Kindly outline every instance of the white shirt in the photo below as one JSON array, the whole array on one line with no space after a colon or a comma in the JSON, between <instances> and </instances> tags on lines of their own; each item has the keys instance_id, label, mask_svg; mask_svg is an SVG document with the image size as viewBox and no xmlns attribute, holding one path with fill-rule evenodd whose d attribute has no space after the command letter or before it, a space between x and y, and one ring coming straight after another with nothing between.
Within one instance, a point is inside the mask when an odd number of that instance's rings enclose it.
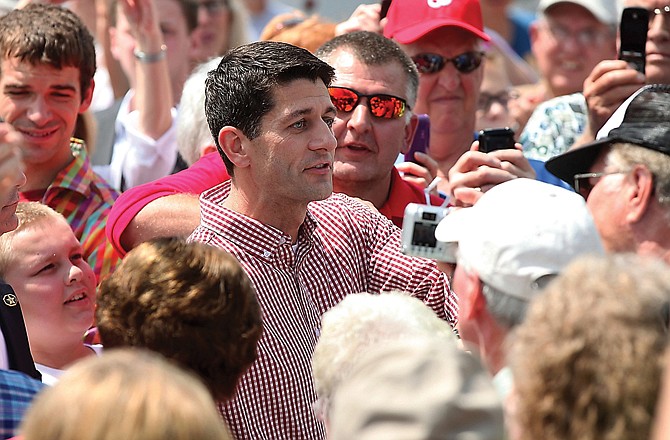
<instances>
[{"instance_id":1,"label":"white shirt","mask_svg":"<svg viewBox=\"0 0 670 440\"><path fill-rule=\"evenodd\" d=\"M0 331L0 370L8 370L9 368L7 349L6 343L2 331Z\"/></svg>"},{"instance_id":2,"label":"white shirt","mask_svg":"<svg viewBox=\"0 0 670 440\"><path fill-rule=\"evenodd\" d=\"M53 386L59 381L60 377L64 374L66 370L50 367L40 364L36 362L35 365L36 369L41 373L42 377L42 382L46 385ZM101 354L103 346L98 344L92 345L84 344L93 350L98 357Z\"/></svg>"},{"instance_id":3,"label":"white shirt","mask_svg":"<svg viewBox=\"0 0 670 440\"><path fill-rule=\"evenodd\" d=\"M172 108L172 125L160 138L156 140L140 132L138 127L139 111L129 109L131 100L134 95L134 91L130 90L123 99L117 117L115 127L115 141L110 165L101 165L93 166L94 171L110 183L116 190L123 190L149 182L168 175L173 171L177 157L176 127L177 109Z\"/></svg>"}]
</instances>

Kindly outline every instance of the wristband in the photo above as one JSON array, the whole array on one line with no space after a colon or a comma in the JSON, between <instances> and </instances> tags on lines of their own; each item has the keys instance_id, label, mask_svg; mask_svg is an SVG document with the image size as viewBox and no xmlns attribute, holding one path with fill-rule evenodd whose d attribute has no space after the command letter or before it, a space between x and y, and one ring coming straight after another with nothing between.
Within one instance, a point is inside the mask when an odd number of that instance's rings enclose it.
<instances>
[{"instance_id":1,"label":"wristband","mask_svg":"<svg viewBox=\"0 0 670 440\"><path fill-rule=\"evenodd\" d=\"M135 57L139 62L143 63L147 63L147 64L156 62L161 61L166 58L167 46L164 44L162 44L159 52L153 53L148 53L135 49L133 53Z\"/></svg>"}]
</instances>

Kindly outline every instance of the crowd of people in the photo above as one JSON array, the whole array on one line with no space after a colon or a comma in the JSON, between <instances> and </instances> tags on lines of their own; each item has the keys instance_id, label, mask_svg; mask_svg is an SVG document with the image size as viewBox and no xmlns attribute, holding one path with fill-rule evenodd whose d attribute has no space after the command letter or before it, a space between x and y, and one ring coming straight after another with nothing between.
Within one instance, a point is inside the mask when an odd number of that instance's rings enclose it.
<instances>
[{"instance_id":1,"label":"crowd of people","mask_svg":"<svg viewBox=\"0 0 670 440\"><path fill-rule=\"evenodd\" d=\"M0 369L0 438L36 439L408 439L667 438L670 434L670 267L670 8L658 0L624 0L623 5L649 11L645 73L617 57L621 9L615 0L540 0L535 14L492 0L392 0L387 12L378 4L361 5L340 24L272 0L10 0L0 3ZM514 129L514 147L485 152L479 150L479 130L505 127ZM433 206L423 212L421 232L408 226L406 208L411 204ZM406 252L406 240L439 250L428 258Z\"/></svg>"}]
</instances>

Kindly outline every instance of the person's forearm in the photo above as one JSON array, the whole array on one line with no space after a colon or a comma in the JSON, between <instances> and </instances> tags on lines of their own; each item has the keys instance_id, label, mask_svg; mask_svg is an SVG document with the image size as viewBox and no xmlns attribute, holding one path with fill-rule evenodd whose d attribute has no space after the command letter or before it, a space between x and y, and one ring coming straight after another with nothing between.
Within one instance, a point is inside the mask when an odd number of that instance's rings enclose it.
<instances>
[{"instance_id":1,"label":"person's forearm","mask_svg":"<svg viewBox=\"0 0 670 440\"><path fill-rule=\"evenodd\" d=\"M136 61L136 68L137 81L135 93L135 108L139 113L139 129L148 136L154 139L159 139L170 127L172 123L171 111L173 104L173 98L168 71L167 59L153 62ZM139 49L148 54L160 54L162 43L154 42L143 45L146 49Z\"/></svg>"},{"instance_id":2,"label":"person's forearm","mask_svg":"<svg viewBox=\"0 0 670 440\"><path fill-rule=\"evenodd\" d=\"M131 221L119 239L124 250L129 251L141 243L155 238L166 237L188 237L194 229L199 225L200 219L198 196L191 194L179 194L159 198L146 205Z\"/></svg>"}]
</instances>

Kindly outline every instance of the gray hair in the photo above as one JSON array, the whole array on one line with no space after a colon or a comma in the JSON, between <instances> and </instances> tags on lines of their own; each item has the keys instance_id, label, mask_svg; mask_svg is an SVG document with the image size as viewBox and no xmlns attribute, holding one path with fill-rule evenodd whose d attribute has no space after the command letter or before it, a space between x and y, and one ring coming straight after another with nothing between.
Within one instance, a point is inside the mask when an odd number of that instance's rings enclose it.
<instances>
[{"instance_id":1,"label":"gray hair","mask_svg":"<svg viewBox=\"0 0 670 440\"><path fill-rule=\"evenodd\" d=\"M664 208L670 217L670 156L661 152L633 144L627 143L615 143L611 148L607 155L606 160L607 165L614 167L622 171L629 171L636 165L643 165L653 174L655 195L659 204Z\"/></svg>"},{"instance_id":2,"label":"gray hair","mask_svg":"<svg viewBox=\"0 0 670 440\"><path fill-rule=\"evenodd\" d=\"M204 109L205 93L205 80L209 71L216 69L222 58L218 57L202 63L195 68L184 84L183 90L178 109L179 113L176 124L176 139L179 152L186 163L190 166L199 159L203 148L208 145L215 145L207 122Z\"/></svg>"}]
</instances>

